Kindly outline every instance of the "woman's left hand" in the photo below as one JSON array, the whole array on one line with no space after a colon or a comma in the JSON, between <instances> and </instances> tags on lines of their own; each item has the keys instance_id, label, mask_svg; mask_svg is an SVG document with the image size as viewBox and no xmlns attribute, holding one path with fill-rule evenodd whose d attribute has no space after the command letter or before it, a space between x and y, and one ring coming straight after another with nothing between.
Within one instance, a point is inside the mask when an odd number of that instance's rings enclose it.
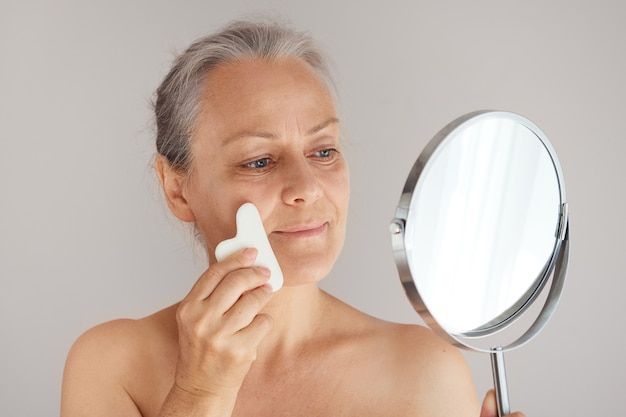
<instances>
[{"instance_id":1,"label":"woman's left hand","mask_svg":"<svg viewBox=\"0 0 626 417\"><path fill-rule=\"evenodd\" d=\"M496 398L494 390L493 389L488 391L484 399L482 404L480 417L498 417ZM501 417L526 417L523 413L519 412L515 412Z\"/></svg>"}]
</instances>

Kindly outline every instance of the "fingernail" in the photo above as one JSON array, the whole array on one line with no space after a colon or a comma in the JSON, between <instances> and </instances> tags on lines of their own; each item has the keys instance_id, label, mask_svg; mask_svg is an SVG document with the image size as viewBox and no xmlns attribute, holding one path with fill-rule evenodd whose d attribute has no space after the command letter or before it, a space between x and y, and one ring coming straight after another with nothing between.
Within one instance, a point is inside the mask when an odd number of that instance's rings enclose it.
<instances>
[{"instance_id":1,"label":"fingernail","mask_svg":"<svg viewBox=\"0 0 626 417\"><path fill-rule=\"evenodd\" d=\"M257 255L257 250L254 248L246 248L245 250L244 248L243 254L246 258L251 259L255 259Z\"/></svg>"},{"instance_id":2,"label":"fingernail","mask_svg":"<svg viewBox=\"0 0 626 417\"><path fill-rule=\"evenodd\" d=\"M263 275L267 276L268 278L271 274L271 270L269 268L263 267L259 267L259 269Z\"/></svg>"}]
</instances>

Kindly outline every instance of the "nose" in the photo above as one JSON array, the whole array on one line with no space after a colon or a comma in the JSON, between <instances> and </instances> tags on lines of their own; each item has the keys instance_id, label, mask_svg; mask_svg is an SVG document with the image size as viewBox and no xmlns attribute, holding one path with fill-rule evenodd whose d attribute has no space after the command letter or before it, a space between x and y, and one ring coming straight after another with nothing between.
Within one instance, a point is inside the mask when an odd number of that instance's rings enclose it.
<instances>
[{"instance_id":1,"label":"nose","mask_svg":"<svg viewBox=\"0 0 626 417\"><path fill-rule=\"evenodd\" d=\"M282 194L282 198L285 204L294 205L303 205L312 203L318 200L322 195L322 188L314 168L305 157L300 157L285 166L284 180Z\"/></svg>"}]
</instances>

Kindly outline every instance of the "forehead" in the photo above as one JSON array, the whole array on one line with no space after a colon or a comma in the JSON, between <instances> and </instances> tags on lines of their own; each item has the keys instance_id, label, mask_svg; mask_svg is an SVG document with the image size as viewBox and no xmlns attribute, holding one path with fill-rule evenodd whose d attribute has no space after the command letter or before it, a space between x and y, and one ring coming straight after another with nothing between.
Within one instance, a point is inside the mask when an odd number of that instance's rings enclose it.
<instances>
[{"instance_id":1,"label":"forehead","mask_svg":"<svg viewBox=\"0 0 626 417\"><path fill-rule=\"evenodd\" d=\"M304 129L310 128L336 115L333 97L325 83L310 65L297 58L291 57L272 61L257 59L233 62L221 65L210 72L205 79L205 85L201 99L201 106L196 125L196 132L205 137L226 137L235 130L248 129L260 129L264 130L288 127L297 124Z\"/></svg>"},{"instance_id":2,"label":"forehead","mask_svg":"<svg viewBox=\"0 0 626 417\"><path fill-rule=\"evenodd\" d=\"M237 91L244 92L252 87L255 91L270 88L285 88L297 83L299 87L319 88L328 93L327 87L321 77L310 65L303 60L296 57L285 57L274 59L267 59L259 58L233 61L222 64L210 71L207 75L205 85L205 98L211 98L211 96L219 96L223 93Z\"/></svg>"}]
</instances>

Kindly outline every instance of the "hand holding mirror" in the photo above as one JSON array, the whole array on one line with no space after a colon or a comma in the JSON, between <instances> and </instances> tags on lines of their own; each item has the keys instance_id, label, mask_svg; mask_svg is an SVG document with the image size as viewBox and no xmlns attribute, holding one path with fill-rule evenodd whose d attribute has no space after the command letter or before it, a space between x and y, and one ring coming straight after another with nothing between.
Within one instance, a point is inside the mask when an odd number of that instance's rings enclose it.
<instances>
[{"instance_id":1,"label":"hand holding mirror","mask_svg":"<svg viewBox=\"0 0 626 417\"><path fill-rule=\"evenodd\" d=\"M442 129L428 144L415 163L407 179L390 229L395 260L404 289L414 308L432 329L457 346L490 353L499 415L509 414L509 407L503 352L525 344L544 326L556 307L565 279L569 254L568 213L562 172L555 152L544 133L531 121L514 113L494 111L478 111L458 118ZM543 306L529 309L537 301L543 301Z\"/></svg>"}]
</instances>

